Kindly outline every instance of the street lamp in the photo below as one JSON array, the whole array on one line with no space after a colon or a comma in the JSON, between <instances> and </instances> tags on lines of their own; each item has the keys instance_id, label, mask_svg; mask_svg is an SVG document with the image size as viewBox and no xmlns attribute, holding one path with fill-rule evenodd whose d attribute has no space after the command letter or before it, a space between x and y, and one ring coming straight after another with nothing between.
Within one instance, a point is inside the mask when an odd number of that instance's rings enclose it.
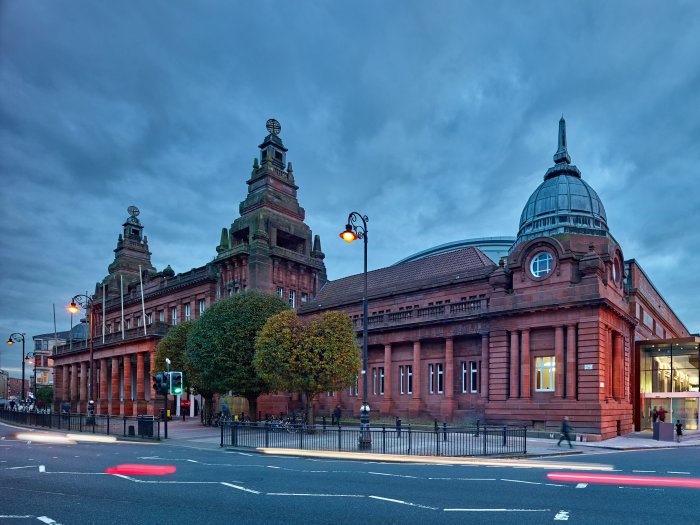
<instances>
[{"instance_id":1,"label":"street lamp","mask_svg":"<svg viewBox=\"0 0 700 525\"><path fill-rule=\"evenodd\" d=\"M21 400L23 404L25 397L25 337L26 333L12 333L9 337L7 343L8 345L12 345L21 341L22 343L22 372L21 395Z\"/></svg>"},{"instance_id":2,"label":"street lamp","mask_svg":"<svg viewBox=\"0 0 700 525\"><path fill-rule=\"evenodd\" d=\"M93 387L94 381L94 359L93 336L93 315L94 303L92 298L85 294L78 294L73 297L70 305L66 308L71 314L76 314L80 311L81 307L89 309L89 342L90 366L88 384L88 404L87 411L89 417L94 417L94 411Z\"/></svg>"},{"instance_id":3,"label":"street lamp","mask_svg":"<svg viewBox=\"0 0 700 525\"><path fill-rule=\"evenodd\" d=\"M367 347L368 341L368 308L367 285L367 227L368 217L357 212L351 212L348 217L346 227L344 231L340 233L340 237L348 243L358 239L364 239L364 281L363 304L363 337L362 360L363 392L363 398L361 407L359 449L371 449L371 432L369 416L370 409L367 399L368 384L367 377L367 366L368 352ZM359 220L362 224L357 224Z\"/></svg>"}]
</instances>

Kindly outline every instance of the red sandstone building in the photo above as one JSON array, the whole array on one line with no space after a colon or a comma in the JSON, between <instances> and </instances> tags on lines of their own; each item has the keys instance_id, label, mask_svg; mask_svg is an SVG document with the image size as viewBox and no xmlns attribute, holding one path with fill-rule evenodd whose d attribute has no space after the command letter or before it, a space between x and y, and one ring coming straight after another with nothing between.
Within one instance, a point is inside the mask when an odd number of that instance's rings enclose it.
<instances>
[{"instance_id":1,"label":"red sandstone building","mask_svg":"<svg viewBox=\"0 0 700 525\"><path fill-rule=\"evenodd\" d=\"M496 264L489 256L503 241L452 243L369 273L369 363L367 374L372 414L529 425L536 428L553 428L568 414L578 432L608 437L633 430L634 366L633 354L636 339L687 337L688 332L634 260L625 260L621 248L609 231L603 204L572 163L567 151L565 122L561 119L555 163L525 204L516 241ZM327 282L319 236L313 240L296 197L297 188L276 121L271 121L248 181L248 197L240 204L240 217L223 231L214 261L178 276L169 268L156 272L136 209L125 222L107 276L95 287L93 335L97 412L128 415L157 412L150 378L156 345L172 324L198 317L214 300L246 290L257 290L280 295L305 316L336 308L348 312L362 337L362 274ZM56 404L69 402L74 410L86 411L90 357L86 341L55 349ZM321 413L338 405L359 415L361 383L346 391L321 395L316 401ZM288 396L266 396L258 402L261 411L275 413L288 409Z\"/></svg>"}]
</instances>

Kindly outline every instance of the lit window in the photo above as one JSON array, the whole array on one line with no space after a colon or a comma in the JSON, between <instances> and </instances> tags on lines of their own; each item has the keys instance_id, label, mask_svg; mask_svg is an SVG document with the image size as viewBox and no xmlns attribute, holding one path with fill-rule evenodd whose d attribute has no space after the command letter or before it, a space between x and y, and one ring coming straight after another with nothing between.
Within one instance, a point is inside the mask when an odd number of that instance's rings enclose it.
<instances>
[{"instance_id":1,"label":"lit window","mask_svg":"<svg viewBox=\"0 0 700 525\"><path fill-rule=\"evenodd\" d=\"M436 363L437 377L437 393L439 394L443 393L443 376L444 378L443 369L443 365L442 363L438 363L437 365Z\"/></svg>"},{"instance_id":2,"label":"lit window","mask_svg":"<svg viewBox=\"0 0 700 525\"><path fill-rule=\"evenodd\" d=\"M477 361L470 361L470 393L478 393L478 365Z\"/></svg>"},{"instance_id":3,"label":"lit window","mask_svg":"<svg viewBox=\"0 0 700 525\"><path fill-rule=\"evenodd\" d=\"M406 392L408 394L412 394L413 379L412 372L412 365L408 365L404 368L406 368L406 385L407 383Z\"/></svg>"},{"instance_id":4,"label":"lit window","mask_svg":"<svg viewBox=\"0 0 700 525\"><path fill-rule=\"evenodd\" d=\"M306 293L302 293L301 296L301 302L304 303L308 302L308 294Z\"/></svg>"},{"instance_id":5,"label":"lit window","mask_svg":"<svg viewBox=\"0 0 700 525\"><path fill-rule=\"evenodd\" d=\"M189 321L191 318L191 307L190 303L186 303L184 306L184 316L186 321Z\"/></svg>"},{"instance_id":6,"label":"lit window","mask_svg":"<svg viewBox=\"0 0 700 525\"><path fill-rule=\"evenodd\" d=\"M403 366L399 366L399 376L400 380L399 382L400 390L400 394L404 394L404 385L405 375L404 368Z\"/></svg>"},{"instance_id":7,"label":"lit window","mask_svg":"<svg viewBox=\"0 0 700 525\"><path fill-rule=\"evenodd\" d=\"M556 369L554 356L548 356L546 357L537 357L535 360L536 383L535 390L537 391L552 392L555 390L555 371Z\"/></svg>"},{"instance_id":8,"label":"lit window","mask_svg":"<svg viewBox=\"0 0 700 525\"><path fill-rule=\"evenodd\" d=\"M553 259L551 255L547 252L540 252L535 255L531 261L530 268L532 275L538 278L547 276L551 272L552 268Z\"/></svg>"},{"instance_id":9,"label":"lit window","mask_svg":"<svg viewBox=\"0 0 700 525\"><path fill-rule=\"evenodd\" d=\"M429 391L431 394L434 393L435 389L435 377L434 366L433 364L429 364Z\"/></svg>"},{"instance_id":10,"label":"lit window","mask_svg":"<svg viewBox=\"0 0 700 525\"><path fill-rule=\"evenodd\" d=\"M295 291L289 291L289 299L288 303L290 307L294 308L296 305L296 295Z\"/></svg>"},{"instance_id":11,"label":"lit window","mask_svg":"<svg viewBox=\"0 0 700 525\"><path fill-rule=\"evenodd\" d=\"M384 367L379 367L379 393L380 395L384 395Z\"/></svg>"}]
</instances>

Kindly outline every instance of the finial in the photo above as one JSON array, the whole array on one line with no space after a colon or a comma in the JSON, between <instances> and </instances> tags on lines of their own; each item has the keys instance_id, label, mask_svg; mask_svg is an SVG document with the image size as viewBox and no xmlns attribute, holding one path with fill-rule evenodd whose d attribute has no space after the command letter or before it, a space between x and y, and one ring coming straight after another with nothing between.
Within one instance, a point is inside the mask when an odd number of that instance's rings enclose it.
<instances>
[{"instance_id":1,"label":"finial","mask_svg":"<svg viewBox=\"0 0 700 525\"><path fill-rule=\"evenodd\" d=\"M258 169L259 167L259 163L257 158L254 158L253 165L253 169Z\"/></svg>"},{"instance_id":2,"label":"finial","mask_svg":"<svg viewBox=\"0 0 700 525\"><path fill-rule=\"evenodd\" d=\"M566 123L562 113L562 116L559 122L558 145L558 149L553 158L555 163L558 164L564 163L569 164L571 163L571 159L568 153L567 148L566 127Z\"/></svg>"}]
</instances>

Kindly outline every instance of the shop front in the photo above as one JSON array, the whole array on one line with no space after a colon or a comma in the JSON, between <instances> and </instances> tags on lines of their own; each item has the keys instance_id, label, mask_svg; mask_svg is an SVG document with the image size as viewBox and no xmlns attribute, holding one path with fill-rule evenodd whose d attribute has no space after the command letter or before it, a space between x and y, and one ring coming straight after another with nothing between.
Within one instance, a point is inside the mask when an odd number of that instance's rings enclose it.
<instances>
[{"instance_id":1,"label":"shop front","mask_svg":"<svg viewBox=\"0 0 700 525\"><path fill-rule=\"evenodd\" d=\"M680 339L637 341L635 345L635 353L634 388L637 393L634 408L635 430L651 430L654 419L675 424L679 419L685 430L697 430L700 426L699 414L700 394L699 368L700 352L700 336Z\"/></svg>"}]
</instances>

